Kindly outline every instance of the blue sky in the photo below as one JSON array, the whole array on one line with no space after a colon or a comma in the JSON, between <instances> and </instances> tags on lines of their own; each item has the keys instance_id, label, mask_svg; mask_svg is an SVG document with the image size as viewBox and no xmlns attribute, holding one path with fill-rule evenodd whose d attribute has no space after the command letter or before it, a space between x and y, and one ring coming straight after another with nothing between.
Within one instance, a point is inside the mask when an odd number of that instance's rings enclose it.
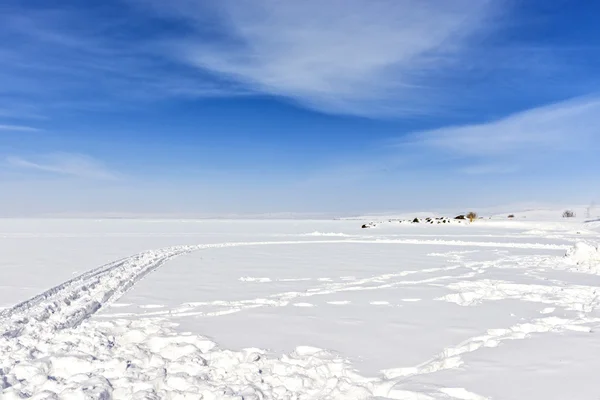
<instances>
[{"instance_id":1,"label":"blue sky","mask_svg":"<svg viewBox=\"0 0 600 400\"><path fill-rule=\"evenodd\" d=\"M594 2L490 0L330 0L326 1L236 0L185 0L29 1L3 0L0 16L0 206L2 215L41 215L115 213L132 214L236 214L274 212L345 213L374 211L481 207L510 203L586 203L600 196L597 183L600 170L600 29L595 18L600 12L600 5Z\"/></svg>"}]
</instances>

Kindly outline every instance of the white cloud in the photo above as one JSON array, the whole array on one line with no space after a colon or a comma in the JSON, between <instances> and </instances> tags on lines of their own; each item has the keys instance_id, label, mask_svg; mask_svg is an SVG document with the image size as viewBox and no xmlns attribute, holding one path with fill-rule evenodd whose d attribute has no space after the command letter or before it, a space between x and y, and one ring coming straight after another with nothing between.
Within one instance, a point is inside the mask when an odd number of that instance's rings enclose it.
<instances>
[{"instance_id":1,"label":"white cloud","mask_svg":"<svg viewBox=\"0 0 600 400\"><path fill-rule=\"evenodd\" d=\"M409 142L451 152L456 155L475 156L500 156L525 151L576 151L589 148L590 145L597 145L597 137L600 127L600 97L586 97L532 109L514 114L502 119L481 124L451 127L416 133L407 137L401 143Z\"/></svg>"},{"instance_id":2,"label":"white cloud","mask_svg":"<svg viewBox=\"0 0 600 400\"><path fill-rule=\"evenodd\" d=\"M154 100L175 97L215 97L244 95L245 91L233 85L226 85L217 80L201 76L197 70L165 59L157 43L163 40L157 34L151 37L157 41L151 43L149 38L134 34L117 19L133 20L143 23L148 22L134 14L120 17L116 19L108 17L99 9L68 7L33 8L16 4L0 13L0 37L13 39L3 41L0 53L0 63L2 67L2 85L0 92L10 95L8 101L0 97L0 116L12 118L39 118L40 114L50 115L54 109L68 108L85 109L111 108L122 102Z\"/></svg>"},{"instance_id":3,"label":"white cloud","mask_svg":"<svg viewBox=\"0 0 600 400\"><path fill-rule=\"evenodd\" d=\"M41 131L38 129L33 127L17 125L0 125L0 131L21 132L34 132Z\"/></svg>"},{"instance_id":4,"label":"white cloud","mask_svg":"<svg viewBox=\"0 0 600 400\"><path fill-rule=\"evenodd\" d=\"M257 92L287 97L312 107L329 111L363 114L394 113L416 113L426 111L433 95L427 85L429 79L451 65L466 45L469 37L483 28L483 21L492 11L493 1L447 0L340 0L322 1L314 0L292 1L268 0L225 0L214 3L213 9L182 1L170 5L193 23L189 25L203 32L194 39L183 39L177 42L180 57L190 64L223 77L244 83ZM209 19L211 23L212 42L205 34Z\"/></svg>"},{"instance_id":5,"label":"white cloud","mask_svg":"<svg viewBox=\"0 0 600 400\"><path fill-rule=\"evenodd\" d=\"M64 153L59 153L55 154L40 156L34 159L28 159L16 156L11 156L6 158L6 163L10 166L14 168L52 173L90 179L109 180L117 179L118 175L96 160L88 156L80 154Z\"/></svg>"}]
</instances>

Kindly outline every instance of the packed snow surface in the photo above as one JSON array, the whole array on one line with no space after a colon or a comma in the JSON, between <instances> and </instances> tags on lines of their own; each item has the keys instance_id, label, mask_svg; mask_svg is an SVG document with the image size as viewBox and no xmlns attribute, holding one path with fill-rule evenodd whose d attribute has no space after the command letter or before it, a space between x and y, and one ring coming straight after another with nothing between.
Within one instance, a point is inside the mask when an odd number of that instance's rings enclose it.
<instances>
[{"instance_id":1,"label":"packed snow surface","mask_svg":"<svg viewBox=\"0 0 600 400\"><path fill-rule=\"evenodd\" d=\"M321 399L597 399L600 338L596 332L600 324L600 235L594 222L526 218L518 221L483 220L462 224L415 224L381 223L374 229L361 229L362 221L197 221L87 220L0 220L0 399Z\"/></svg>"}]
</instances>

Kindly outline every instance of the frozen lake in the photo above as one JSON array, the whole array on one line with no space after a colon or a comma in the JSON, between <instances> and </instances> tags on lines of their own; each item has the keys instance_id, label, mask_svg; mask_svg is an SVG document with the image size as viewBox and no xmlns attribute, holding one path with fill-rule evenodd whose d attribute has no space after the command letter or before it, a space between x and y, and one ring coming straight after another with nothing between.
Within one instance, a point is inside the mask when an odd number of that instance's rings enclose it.
<instances>
[{"instance_id":1,"label":"frozen lake","mask_svg":"<svg viewBox=\"0 0 600 400\"><path fill-rule=\"evenodd\" d=\"M92 387L115 398L200 398L255 398L335 398L534 399L597 399L595 372L600 364L593 355L600 346L598 334L600 297L595 255L584 251L584 263L563 255L577 242L598 243L598 233L580 223L483 221L444 225L383 223L372 229L361 229L362 221L316 221L0 220L0 307L5 308L0 321L5 332L0 374L4 381L3 397L46 392L69 397ZM74 281L16 310L9 308L75 277ZM76 354L82 365L57 367L60 359ZM106 263L115 263L94 273L76 279L81 274ZM197 349L193 359L181 342ZM95 332L89 341L82 340L83 332ZM124 371L114 360L127 360ZM255 352L261 360L244 359ZM66 336L73 344L65 349ZM113 336L108 347L101 344Z\"/></svg>"}]
</instances>

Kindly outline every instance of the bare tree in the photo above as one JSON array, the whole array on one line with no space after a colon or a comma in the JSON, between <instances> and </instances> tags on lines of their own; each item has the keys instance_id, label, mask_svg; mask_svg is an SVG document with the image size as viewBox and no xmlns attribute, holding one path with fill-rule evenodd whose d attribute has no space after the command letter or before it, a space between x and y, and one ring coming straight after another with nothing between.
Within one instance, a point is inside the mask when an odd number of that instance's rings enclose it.
<instances>
[{"instance_id":1,"label":"bare tree","mask_svg":"<svg viewBox=\"0 0 600 400\"><path fill-rule=\"evenodd\" d=\"M572 218L576 216L575 212L571 210L565 210L562 215L563 218Z\"/></svg>"},{"instance_id":2,"label":"bare tree","mask_svg":"<svg viewBox=\"0 0 600 400\"><path fill-rule=\"evenodd\" d=\"M476 212L470 211L466 216L470 221L471 222L478 218L478 214Z\"/></svg>"}]
</instances>

